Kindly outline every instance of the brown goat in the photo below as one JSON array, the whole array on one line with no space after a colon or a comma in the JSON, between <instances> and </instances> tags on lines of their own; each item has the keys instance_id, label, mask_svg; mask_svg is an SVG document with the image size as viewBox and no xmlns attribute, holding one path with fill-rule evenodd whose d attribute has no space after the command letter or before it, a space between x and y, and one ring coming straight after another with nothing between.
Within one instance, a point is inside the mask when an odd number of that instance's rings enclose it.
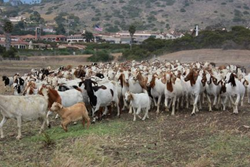
<instances>
[{"instance_id":1,"label":"brown goat","mask_svg":"<svg viewBox=\"0 0 250 167\"><path fill-rule=\"evenodd\" d=\"M60 104L56 102L54 102L51 108L51 111L58 113L62 120L61 124L63 129L67 132L67 126L70 122L74 122L80 120L82 120L83 128L85 124L85 121L87 121L87 127L89 127L90 123L90 119L88 115L88 112L86 108L85 103L81 102L77 103L74 105L70 107L64 107Z\"/></svg>"}]
</instances>

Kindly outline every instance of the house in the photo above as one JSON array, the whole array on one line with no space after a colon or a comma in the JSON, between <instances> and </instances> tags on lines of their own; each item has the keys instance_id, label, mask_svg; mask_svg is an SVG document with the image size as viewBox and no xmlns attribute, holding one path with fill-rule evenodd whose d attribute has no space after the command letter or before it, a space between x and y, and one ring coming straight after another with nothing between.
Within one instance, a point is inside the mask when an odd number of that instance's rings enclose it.
<instances>
[{"instance_id":1,"label":"house","mask_svg":"<svg viewBox=\"0 0 250 167\"><path fill-rule=\"evenodd\" d=\"M85 37L81 34L75 34L77 35L73 35L67 36L67 42L75 43L76 42L85 42Z\"/></svg>"},{"instance_id":2,"label":"house","mask_svg":"<svg viewBox=\"0 0 250 167\"><path fill-rule=\"evenodd\" d=\"M21 21L25 21L27 19L23 16L18 16L14 17L9 17L10 22L13 22L11 23L16 24Z\"/></svg>"},{"instance_id":3,"label":"house","mask_svg":"<svg viewBox=\"0 0 250 167\"><path fill-rule=\"evenodd\" d=\"M62 35L43 35L45 36L41 36L40 39L45 41L54 42L66 42L66 36ZM31 41L36 41L37 39L38 38L34 35L33 35L27 34L29 35L15 36L11 36L11 40L14 41L18 41L20 40L28 42ZM5 37L4 35L0 35L0 41L5 41Z\"/></svg>"},{"instance_id":4,"label":"house","mask_svg":"<svg viewBox=\"0 0 250 167\"><path fill-rule=\"evenodd\" d=\"M11 36L11 41L17 41L21 40L20 36ZM0 35L0 41L5 41L5 35L1 34Z\"/></svg>"},{"instance_id":5,"label":"house","mask_svg":"<svg viewBox=\"0 0 250 167\"><path fill-rule=\"evenodd\" d=\"M31 41L35 41L36 39L35 35L31 35L29 34L27 35L23 35L19 37L24 41L28 42Z\"/></svg>"},{"instance_id":6,"label":"house","mask_svg":"<svg viewBox=\"0 0 250 167\"><path fill-rule=\"evenodd\" d=\"M50 33L56 33L55 29L52 27L43 27L43 32Z\"/></svg>"},{"instance_id":7,"label":"house","mask_svg":"<svg viewBox=\"0 0 250 167\"><path fill-rule=\"evenodd\" d=\"M43 35L45 36L41 36L40 39L45 41L52 42L66 42L67 38L66 36L62 35Z\"/></svg>"},{"instance_id":8,"label":"house","mask_svg":"<svg viewBox=\"0 0 250 167\"><path fill-rule=\"evenodd\" d=\"M29 43L24 41L12 41L11 44L11 46L17 49L28 49L28 47ZM5 41L0 41L0 45L4 47L5 47Z\"/></svg>"},{"instance_id":9,"label":"house","mask_svg":"<svg viewBox=\"0 0 250 167\"><path fill-rule=\"evenodd\" d=\"M107 43L111 43L120 44L121 42L121 38L113 34L103 34L101 37L101 39L107 42Z\"/></svg>"}]
</instances>

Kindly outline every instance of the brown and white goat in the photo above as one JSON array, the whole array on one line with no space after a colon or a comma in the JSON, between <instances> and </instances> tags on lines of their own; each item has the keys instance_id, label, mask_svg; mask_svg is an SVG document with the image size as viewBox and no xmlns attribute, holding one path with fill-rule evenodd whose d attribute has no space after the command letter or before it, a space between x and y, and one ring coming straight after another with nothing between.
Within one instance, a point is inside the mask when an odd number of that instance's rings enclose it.
<instances>
[{"instance_id":1,"label":"brown and white goat","mask_svg":"<svg viewBox=\"0 0 250 167\"><path fill-rule=\"evenodd\" d=\"M85 103L81 102L77 103L70 107L63 107L60 103L54 102L51 108L51 111L53 111L57 113L61 118L62 120L61 124L63 129L67 132L67 126L70 122L74 122L80 120L82 120L83 128L85 124L85 121L87 121L87 127L89 127L90 122L90 118L89 118L87 109L86 108Z\"/></svg>"}]
</instances>

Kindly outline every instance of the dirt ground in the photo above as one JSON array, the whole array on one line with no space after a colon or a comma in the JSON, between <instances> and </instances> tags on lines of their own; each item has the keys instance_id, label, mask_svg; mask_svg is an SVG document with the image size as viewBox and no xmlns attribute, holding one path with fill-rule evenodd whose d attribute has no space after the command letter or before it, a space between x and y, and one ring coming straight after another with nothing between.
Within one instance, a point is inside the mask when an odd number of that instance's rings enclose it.
<instances>
[{"instance_id":1,"label":"dirt ground","mask_svg":"<svg viewBox=\"0 0 250 167\"><path fill-rule=\"evenodd\" d=\"M81 125L70 125L69 132L65 133L60 127L60 120L52 119L52 129L45 130L54 140L56 144L50 147L44 147L44 143L49 142L38 134L40 124L38 121L23 123L22 130L23 139L20 141L16 141L17 129L15 120L8 120L3 129L5 134L5 138L0 140L0 165L9 166L106 166L150 166L197 167L216 166L246 167L250 166L250 106L245 99L244 106L239 107L239 115L233 115L231 110L222 111L218 109L208 113L207 103L203 104L202 110L194 116L190 116L191 108L178 111L175 116L170 116L170 113L161 108L162 113L156 116L155 109L150 110L150 119L143 121L139 120L132 122L133 117L124 110L120 118L114 116L110 117L90 126L90 129L82 129ZM180 52L160 57L160 59L178 59L182 61L212 61L216 63L234 63L248 65L250 56L250 51L229 51L211 50L211 55L208 50L202 50L202 53L195 51ZM67 60L54 62L48 61L35 61L28 64L22 72L26 72L31 67L43 67L51 64L56 66L60 63L70 64ZM10 71L1 65L1 75L6 72L10 74L21 69L19 64L13 65ZM0 94L12 94L9 89L3 87L3 82L0 80ZM238 59L234 58L233 53L237 54ZM8 62L13 64L17 62ZM197 59L195 55L199 55Z\"/></svg>"}]
</instances>

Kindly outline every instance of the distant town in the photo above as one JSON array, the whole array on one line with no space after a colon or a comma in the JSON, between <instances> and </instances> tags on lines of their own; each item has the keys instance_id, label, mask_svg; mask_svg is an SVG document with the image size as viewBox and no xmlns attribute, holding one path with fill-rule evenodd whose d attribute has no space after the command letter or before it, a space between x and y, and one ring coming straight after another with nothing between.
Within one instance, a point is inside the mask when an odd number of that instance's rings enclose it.
<instances>
[{"instance_id":1,"label":"distant town","mask_svg":"<svg viewBox=\"0 0 250 167\"><path fill-rule=\"evenodd\" d=\"M27 27L26 30L35 31L35 35L28 34L26 35L11 35L11 46L17 49L48 49L51 47L45 42L58 42L58 47L58 48L62 48L75 47L79 49L84 49L78 44L87 42L86 39L86 30L83 30L80 34L56 35L55 27L51 26L43 26L41 27ZM93 33L93 38L88 42L102 43L125 44L130 44L131 38L129 32L123 32L111 33L99 32L97 33ZM141 44L145 40L151 37L158 39L175 39L184 36L184 34L179 32L171 31L167 33L162 32L162 33L154 33L146 31L136 31L133 37L133 44ZM25 20L22 15L17 17L12 17L8 18L12 23L14 25L21 21ZM0 33L0 45L3 46L5 45L5 35ZM42 35L42 32L50 34L48 35ZM69 45L65 45L66 42ZM60 43L65 43L60 45Z\"/></svg>"}]
</instances>

